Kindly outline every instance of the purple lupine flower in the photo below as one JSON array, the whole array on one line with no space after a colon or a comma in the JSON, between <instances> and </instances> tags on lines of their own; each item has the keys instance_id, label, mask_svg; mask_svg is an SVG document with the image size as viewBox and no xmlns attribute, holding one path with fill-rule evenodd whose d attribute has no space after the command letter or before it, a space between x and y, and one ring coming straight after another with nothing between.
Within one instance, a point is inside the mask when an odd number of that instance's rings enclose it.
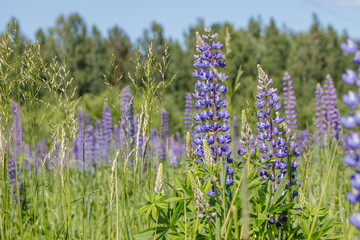
<instances>
[{"instance_id":1,"label":"purple lupine flower","mask_svg":"<svg viewBox=\"0 0 360 240\"><path fill-rule=\"evenodd\" d=\"M236 116L233 116L233 129L234 137L234 141L237 141L238 135L238 120Z\"/></svg>"},{"instance_id":2,"label":"purple lupine flower","mask_svg":"<svg viewBox=\"0 0 360 240\"><path fill-rule=\"evenodd\" d=\"M316 130L317 132L316 137L320 145L323 145L322 140L326 138L327 134L327 126L326 115L325 102L325 98L323 89L319 83L316 88L315 95L316 106L315 119L315 124Z\"/></svg>"},{"instance_id":3,"label":"purple lupine flower","mask_svg":"<svg viewBox=\"0 0 360 240\"><path fill-rule=\"evenodd\" d=\"M219 161L220 157L224 158L228 164L232 164L231 150L229 146L232 140L228 133L229 125L225 123L230 116L226 109L227 103L225 96L227 89L223 82L228 80L228 76L223 73L216 70L218 67L223 68L227 65L223 58L221 50L224 44L214 41L218 38L218 34L211 34L211 29L205 29L206 34L201 36L197 34L196 50L198 54L193 56L195 60L193 65L196 70L193 73L193 77L198 79L194 86L195 90L193 97L195 100L195 108L197 112L194 116L194 120L195 124L194 131L197 135L194 141L196 148L196 154L202 162L209 161L205 155L203 143L205 140L209 148L211 156L214 163ZM233 185L229 175L226 182L228 186ZM217 191L210 191L207 196L214 197Z\"/></svg>"},{"instance_id":4,"label":"purple lupine flower","mask_svg":"<svg viewBox=\"0 0 360 240\"><path fill-rule=\"evenodd\" d=\"M85 134L84 138L85 144L84 148L85 156L84 155L85 168L88 169L89 163L90 160L94 160L93 138L93 128L90 122L89 116L85 113Z\"/></svg>"},{"instance_id":5,"label":"purple lupine flower","mask_svg":"<svg viewBox=\"0 0 360 240\"><path fill-rule=\"evenodd\" d=\"M298 149L301 151L299 152L304 152L306 146L307 148L308 146L309 135L307 130L301 130L300 132L299 130L298 139L299 144Z\"/></svg>"},{"instance_id":6,"label":"purple lupine flower","mask_svg":"<svg viewBox=\"0 0 360 240\"><path fill-rule=\"evenodd\" d=\"M352 187L352 192L347 194L346 198L351 204L355 205L360 203L360 158L359 154L360 146L360 135L359 131L360 123L360 111L359 106L360 100L359 95L360 91L359 86L359 79L352 80L348 80L352 77L346 78L342 77L345 84L351 85L356 82L358 92L356 93L350 90L349 89L348 94L343 96L343 101L347 106L350 110L347 117L342 117L341 122L345 129L349 129L349 133L344 136L344 141L345 155L343 160L345 164L354 169L354 173L350 179L350 183ZM346 55L351 54L356 51L357 47L355 43L351 40L348 40L348 44L343 43L341 47ZM359 230L360 230L360 213L355 211L355 215L349 217L349 222ZM357 77L357 74L353 71L347 69L347 75L353 75L353 78ZM354 61L354 65L359 65L359 61ZM345 45L345 51L343 50Z\"/></svg>"},{"instance_id":7,"label":"purple lupine flower","mask_svg":"<svg viewBox=\"0 0 360 240\"><path fill-rule=\"evenodd\" d=\"M19 168L17 162L16 164L13 158L13 155L10 153L9 155L8 164L9 192L13 197L13 199L17 204L17 189L19 189L20 196L19 197L20 202L21 206L23 204L22 189L22 185L20 179ZM17 179L17 183L16 185L16 181Z\"/></svg>"},{"instance_id":8,"label":"purple lupine flower","mask_svg":"<svg viewBox=\"0 0 360 240\"><path fill-rule=\"evenodd\" d=\"M162 111L161 128L161 135L160 154L160 159L163 161L167 160L166 159L166 154L169 148L169 128L168 115L165 109Z\"/></svg>"},{"instance_id":9,"label":"purple lupine flower","mask_svg":"<svg viewBox=\"0 0 360 240\"><path fill-rule=\"evenodd\" d=\"M169 139L169 160L170 166L175 167L177 167L178 163L181 159L182 155L182 145L181 136L179 132L178 131L175 135L175 138L173 137Z\"/></svg>"},{"instance_id":10,"label":"purple lupine flower","mask_svg":"<svg viewBox=\"0 0 360 240\"><path fill-rule=\"evenodd\" d=\"M84 112L85 111L79 109L77 114L78 124L78 133L77 137L75 141L74 148L75 158L77 162L77 165L80 170L83 168L83 164L85 164L85 168L87 169L89 160L91 157L92 133L91 135L92 129L88 115Z\"/></svg>"},{"instance_id":11,"label":"purple lupine flower","mask_svg":"<svg viewBox=\"0 0 360 240\"><path fill-rule=\"evenodd\" d=\"M103 146L103 139L101 121L97 119L95 121L95 132L92 144L93 145L94 157L92 164L95 168L98 163L99 163L99 159L101 159L101 150Z\"/></svg>"},{"instance_id":12,"label":"purple lupine flower","mask_svg":"<svg viewBox=\"0 0 360 240\"><path fill-rule=\"evenodd\" d=\"M360 230L360 212L355 212L355 215L354 216L350 216L349 218L349 222L359 230Z\"/></svg>"},{"instance_id":13,"label":"purple lupine flower","mask_svg":"<svg viewBox=\"0 0 360 240\"><path fill-rule=\"evenodd\" d=\"M357 45L353 40L349 39L348 38L346 44L345 42L341 43L341 49L344 53L344 54L348 55L354 53L357 49Z\"/></svg>"},{"instance_id":14,"label":"purple lupine flower","mask_svg":"<svg viewBox=\"0 0 360 240\"><path fill-rule=\"evenodd\" d=\"M169 165L172 167L177 167L178 163L178 157L176 153L177 153L177 148L176 143L174 138L173 137L169 139Z\"/></svg>"},{"instance_id":15,"label":"purple lupine flower","mask_svg":"<svg viewBox=\"0 0 360 240\"><path fill-rule=\"evenodd\" d=\"M176 140L175 146L176 144L175 153L179 159L182 159L183 148L180 132L176 132L175 136ZM184 150L185 152L185 149Z\"/></svg>"},{"instance_id":16,"label":"purple lupine flower","mask_svg":"<svg viewBox=\"0 0 360 240\"><path fill-rule=\"evenodd\" d=\"M340 116L337 107L337 100L336 89L335 89L333 81L330 75L327 75L326 78L324 85L324 91L326 110L326 119L327 123L330 128L331 132L331 136L333 140L339 140L339 134L341 130L340 120Z\"/></svg>"},{"instance_id":17,"label":"purple lupine flower","mask_svg":"<svg viewBox=\"0 0 360 240\"><path fill-rule=\"evenodd\" d=\"M348 85L351 85L355 83L358 77L355 71L351 70L352 69L348 69L347 68L346 73L343 73L341 79L342 77L343 82Z\"/></svg>"},{"instance_id":18,"label":"purple lupine flower","mask_svg":"<svg viewBox=\"0 0 360 240\"><path fill-rule=\"evenodd\" d=\"M108 105L105 103L102 114L102 133L103 139L101 153L101 159L107 163L108 163L109 158L110 142L111 144L112 134L112 117Z\"/></svg>"},{"instance_id":19,"label":"purple lupine flower","mask_svg":"<svg viewBox=\"0 0 360 240\"><path fill-rule=\"evenodd\" d=\"M291 169L291 175L290 182L286 183L290 186L300 184L295 180L295 172L298 166L297 161L289 162L289 157L296 157L300 155L295 139L295 135L291 134L291 129L287 127L286 123L284 122L285 118L281 116L278 112L274 113L274 111L278 111L281 109L280 98L277 94L278 90L275 88L270 88L270 86L273 82L258 64L258 92L256 96L257 98L257 112L258 120L257 124L258 134L258 143L260 154L260 163L273 158L277 160L271 164L265 164L264 168L260 168L260 174L266 182L269 180L275 183L273 191L276 192L277 187L280 183L290 167ZM298 196L296 190L291 193L292 197ZM287 165L291 163L291 167Z\"/></svg>"},{"instance_id":20,"label":"purple lupine flower","mask_svg":"<svg viewBox=\"0 0 360 240\"><path fill-rule=\"evenodd\" d=\"M83 143L84 137L83 139L84 119L84 113L83 111L79 109L76 116L77 116L78 124L78 132L77 137L75 141L73 151L74 149L75 158L77 162L77 164L80 170L82 168L83 150Z\"/></svg>"},{"instance_id":21,"label":"purple lupine flower","mask_svg":"<svg viewBox=\"0 0 360 240\"><path fill-rule=\"evenodd\" d=\"M296 98L294 94L291 77L286 71L282 79L283 81L283 89L284 101L285 117L287 125L292 131L296 131L298 127L297 115L296 110Z\"/></svg>"},{"instance_id":22,"label":"purple lupine flower","mask_svg":"<svg viewBox=\"0 0 360 240\"><path fill-rule=\"evenodd\" d=\"M130 92L130 88L124 88L120 96L121 100L121 113L120 120L123 124L124 131L124 135L128 140L129 144L133 144L134 140L135 132L134 120L133 113L133 98Z\"/></svg>"},{"instance_id":23,"label":"purple lupine flower","mask_svg":"<svg viewBox=\"0 0 360 240\"><path fill-rule=\"evenodd\" d=\"M185 133L191 131L192 120L193 104L192 97L191 93L186 93L185 100L185 109L184 114L185 112L184 121L184 125Z\"/></svg>"},{"instance_id":24,"label":"purple lupine flower","mask_svg":"<svg viewBox=\"0 0 360 240\"><path fill-rule=\"evenodd\" d=\"M357 50L354 55L353 60L353 61L355 65L359 65L360 63L360 50Z\"/></svg>"}]
</instances>

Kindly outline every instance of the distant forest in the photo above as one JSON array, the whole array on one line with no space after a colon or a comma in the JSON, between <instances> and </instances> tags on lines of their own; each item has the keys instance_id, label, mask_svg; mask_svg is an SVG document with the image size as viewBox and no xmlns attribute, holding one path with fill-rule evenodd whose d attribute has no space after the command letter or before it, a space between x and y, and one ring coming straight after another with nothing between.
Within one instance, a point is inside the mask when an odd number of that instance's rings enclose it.
<instances>
[{"instance_id":1,"label":"distant forest","mask_svg":"<svg viewBox=\"0 0 360 240\"><path fill-rule=\"evenodd\" d=\"M127 73L136 71L132 60L139 48L143 56L151 41L156 56L160 59L163 54L165 42L169 45L171 61L168 76L177 75L171 87L166 89L164 106L169 113L170 121L175 124L171 127L171 133L182 129L183 112L186 92L193 92L195 80L192 76L193 68L193 56L195 52L196 31L203 32L204 22L200 19L184 33L184 39L182 43L172 40L166 40L164 36L164 29L160 23L153 22L143 33L139 38L136 44L132 44L127 35L117 24L105 34L101 34L96 26L87 26L83 18L77 14L67 16L59 16L54 27L47 29L39 29L36 34L36 39L40 45L43 58L48 64L55 55L59 61L66 63L69 73L73 78L77 96L81 96L91 116L100 116L103 102L99 96L105 97L108 90L104 80L104 73L113 71L113 65L118 66L115 75L123 76L118 88L132 85ZM279 28L273 19L265 26L260 20L250 19L246 28L236 29L231 23L222 23L214 24L210 27L220 34L220 41L225 42L226 32L230 38L230 48L225 48L227 59L227 72L230 79L236 78L240 66L242 70L241 86L235 98L234 107L235 115L240 118L241 110L247 106L247 101L254 99L257 82L257 63L261 65L274 81L276 87L281 88L282 84L281 79L286 70L291 75L297 99L297 109L299 117L300 128L311 125L315 109L314 95L316 84L324 81L326 74L330 74L334 81L339 99L346 90L341 81L341 75L351 64L351 60L342 53L339 45L348 38L346 31L339 34L330 26L323 26L314 14L312 24L306 32L296 32ZM17 33L16 37L19 42L17 52L23 51L28 41L21 31L21 25L16 25ZM11 19L9 29L13 31L15 19ZM343 106L339 106L341 114Z\"/></svg>"}]
</instances>

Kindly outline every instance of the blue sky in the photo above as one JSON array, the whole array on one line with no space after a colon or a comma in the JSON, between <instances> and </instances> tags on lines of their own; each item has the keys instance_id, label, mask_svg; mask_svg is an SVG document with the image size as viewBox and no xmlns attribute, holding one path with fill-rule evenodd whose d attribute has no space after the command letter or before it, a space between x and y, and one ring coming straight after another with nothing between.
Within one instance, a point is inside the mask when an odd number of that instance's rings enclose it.
<instances>
[{"instance_id":1,"label":"blue sky","mask_svg":"<svg viewBox=\"0 0 360 240\"><path fill-rule=\"evenodd\" d=\"M245 1L241 0L234 1L230 0L209 0L205 1L197 0L144 0L140 1L130 0L126 1L120 0L115 1L71 0L36 0L32 1L24 0L5 0L0 9L0 30L4 31L9 20L13 15L18 19L22 32L33 41L36 32L39 28L46 29L55 25L56 18L61 14L67 15L77 12L83 17L88 26L96 25L103 35L107 35L107 30L116 25L120 26L128 35L133 43L141 36L144 29L149 27L152 20L161 23L165 30L165 37L183 41L183 34L190 25L196 24L198 18L202 18L206 25L227 21L234 24L236 28L242 28L247 26L249 18L261 16L262 22L266 25L271 17L275 19L277 26L281 28L285 25L289 29L299 32L308 30L312 21L312 14L316 13L323 26L332 25L340 34L345 28L352 38L360 38L360 0L249 0Z\"/></svg>"}]
</instances>

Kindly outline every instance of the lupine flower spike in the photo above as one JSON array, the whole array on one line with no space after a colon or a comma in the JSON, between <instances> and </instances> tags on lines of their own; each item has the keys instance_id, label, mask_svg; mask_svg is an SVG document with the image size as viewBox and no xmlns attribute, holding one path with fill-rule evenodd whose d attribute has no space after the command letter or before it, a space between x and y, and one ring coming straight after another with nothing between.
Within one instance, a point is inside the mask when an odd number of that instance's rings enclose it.
<instances>
[{"instance_id":1,"label":"lupine flower spike","mask_svg":"<svg viewBox=\"0 0 360 240\"><path fill-rule=\"evenodd\" d=\"M360 158L359 154L360 144L360 135L359 131L360 123L360 111L359 106L360 102L359 93L360 80L357 74L352 70L348 69L341 77L345 84L350 85L356 83L358 91L357 93L350 90L343 97L343 101L350 111L346 117L342 117L341 122L345 129L349 129L350 133L344 138L345 149L346 154L343 159L345 164L354 169L354 173L349 180L352 187L352 192L347 194L346 198L351 204L356 205L360 203ZM347 55L354 53L353 62L360 71L359 65L360 61L360 50L357 50L357 45L353 40L348 40L347 43L342 43L341 47L344 53ZM358 210L355 214L349 217L349 222L359 230L360 230L360 213Z\"/></svg>"},{"instance_id":2,"label":"lupine flower spike","mask_svg":"<svg viewBox=\"0 0 360 240\"><path fill-rule=\"evenodd\" d=\"M193 77L198 79L194 86L195 90L193 97L195 100L195 108L198 112L194 115L195 129L194 129L196 136L194 141L196 148L196 154L203 164L205 156L203 142L206 141L209 147L213 162L218 162L222 156L230 165L233 161L229 146L231 139L229 132L229 125L225 123L230 116L226 109L227 103L225 96L228 88L222 83L228 80L228 76L223 73L218 71L217 68L223 68L227 65L223 58L221 51L223 44L215 41L218 37L218 33L212 34L210 29L205 29L206 34L201 35L197 32L196 50L198 54L193 56L195 60L193 65L196 70L193 73ZM232 185L233 181L229 175L232 175L233 171L229 165L227 170L226 185ZM215 195L214 186L207 196L214 197Z\"/></svg>"},{"instance_id":3,"label":"lupine flower spike","mask_svg":"<svg viewBox=\"0 0 360 240\"><path fill-rule=\"evenodd\" d=\"M238 154L242 156L246 156L255 154L255 141L253 135L252 130L250 126L247 121L246 114L245 110L242 110L242 121L241 132L239 141L239 145Z\"/></svg>"},{"instance_id":4,"label":"lupine flower spike","mask_svg":"<svg viewBox=\"0 0 360 240\"><path fill-rule=\"evenodd\" d=\"M339 136L341 129L339 112L337 106L337 100L336 89L335 89L333 81L330 75L328 74L325 81L324 85L325 103L326 117L327 125L331 132L331 138L334 140L339 140Z\"/></svg>"},{"instance_id":5,"label":"lupine flower spike","mask_svg":"<svg viewBox=\"0 0 360 240\"><path fill-rule=\"evenodd\" d=\"M110 111L110 110L107 104L105 104L103 109L102 116L102 138L103 136L102 143L102 150L101 154L102 160L108 163L109 155L108 157L109 149L112 137L112 117Z\"/></svg>"},{"instance_id":6,"label":"lupine flower spike","mask_svg":"<svg viewBox=\"0 0 360 240\"><path fill-rule=\"evenodd\" d=\"M265 164L263 168L260 168L260 174L264 180L273 182L273 192L275 193L279 185L288 171L291 170L291 176L290 181L286 183L287 187L298 184L300 184L294 180L295 176L294 173L298 165L296 161L292 163L288 161L291 156L297 157L301 154L297 149L297 145L294 140L294 139L284 121L285 119L278 111L281 109L280 98L277 94L278 89L269 87L273 82L258 64L258 86L257 101L256 105L257 109L257 116L258 120L257 124L258 134L258 144L260 155L260 163L274 158L275 162L271 164ZM279 217L278 221L276 223L279 227L285 220ZM290 195L295 198L298 194L296 190ZM275 221L271 219L270 223L275 223ZM285 179L286 182L289 179Z\"/></svg>"},{"instance_id":7,"label":"lupine flower spike","mask_svg":"<svg viewBox=\"0 0 360 240\"><path fill-rule=\"evenodd\" d=\"M294 133L297 130L298 126L297 116L296 109L296 98L294 94L291 77L286 71L283 78L282 77L283 83L283 89L284 101L285 117L287 125Z\"/></svg>"}]
</instances>

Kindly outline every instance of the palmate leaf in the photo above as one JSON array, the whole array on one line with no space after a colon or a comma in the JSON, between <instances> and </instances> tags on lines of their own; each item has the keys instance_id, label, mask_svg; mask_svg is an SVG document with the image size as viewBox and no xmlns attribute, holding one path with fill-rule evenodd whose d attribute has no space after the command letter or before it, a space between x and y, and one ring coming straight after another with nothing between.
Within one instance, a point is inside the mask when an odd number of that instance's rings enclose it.
<instances>
[{"instance_id":1,"label":"palmate leaf","mask_svg":"<svg viewBox=\"0 0 360 240\"><path fill-rule=\"evenodd\" d=\"M281 213L292 208L295 204L296 203L287 203L289 204L285 204L280 206L274 206L270 208L269 212L272 213Z\"/></svg>"},{"instance_id":2,"label":"palmate leaf","mask_svg":"<svg viewBox=\"0 0 360 240\"><path fill-rule=\"evenodd\" d=\"M279 204L278 201L278 200L285 189L288 177L288 173L286 173L283 178L283 179L280 184L277 188L277 189L272 200L272 205Z\"/></svg>"},{"instance_id":3,"label":"palmate leaf","mask_svg":"<svg viewBox=\"0 0 360 240\"><path fill-rule=\"evenodd\" d=\"M135 239L141 240L142 239L148 239L154 237L156 232L156 239L159 239L163 237L169 229L168 227L153 227L139 232L134 235Z\"/></svg>"},{"instance_id":4,"label":"palmate leaf","mask_svg":"<svg viewBox=\"0 0 360 240\"><path fill-rule=\"evenodd\" d=\"M155 229L154 228L150 228L148 229L147 229L137 233L134 235L135 239L147 239L151 238L154 234L155 233Z\"/></svg>"},{"instance_id":5,"label":"palmate leaf","mask_svg":"<svg viewBox=\"0 0 360 240\"><path fill-rule=\"evenodd\" d=\"M184 198L180 197L174 197L164 200L166 202L179 202L184 200Z\"/></svg>"},{"instance_id":6,"label":"palmate leaf","mask_svg":"<svg viewBox=\"0 0 360 240\"><path fill-rule=\"evenodd\" d=\"M170 221L171 227L173 227L178 220L184 213L184 201L180 201L174 211Z\"/></svg>"},{"instance_id":7,"label":"palmate leaf","mask_svg":"<svg viewBox=\"0 0 360 240\"><path fill-rule=\"evenodd\" d=\"M140 215L147 211L150 207L151 209L151 206L147 205L146 205L142 207L138 210L137 214Z\"/></svg>"},{"instance_id":8,"label":"palmate leaf","mask_svg":"<svg viewBox=\"0 0 360 240\"><path fill-rule=\"evenodd\" d=\"M185 235L184 233L172 232L167 235L170 237L170 238L175 240L177 239L181 240L179 239L185 239ZM187 238L191 239L189 236Z\"/></svg>"}]
</instances>

